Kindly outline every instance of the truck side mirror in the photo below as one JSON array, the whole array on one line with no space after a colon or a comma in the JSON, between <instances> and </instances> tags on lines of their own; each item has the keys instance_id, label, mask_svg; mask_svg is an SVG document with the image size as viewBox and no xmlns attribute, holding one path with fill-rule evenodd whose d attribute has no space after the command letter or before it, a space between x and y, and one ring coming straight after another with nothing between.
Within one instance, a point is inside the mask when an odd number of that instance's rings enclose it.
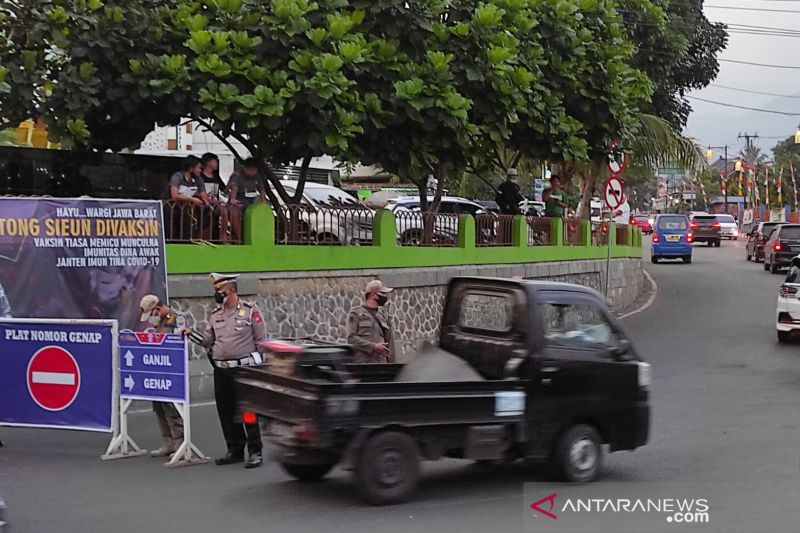
<instances>
[{"instance_id":1,"label":"truck side mirror","mask_svg":"<svg viewBox=\"0 0 800 533\"><path fill-rule=\"evenodd\" d=\"M631 344L629 340L625 339L621 339L618 345L611 350L612 357L618 360L626 359L629 354L631 348Z\"/></svg>"}]
</instances>

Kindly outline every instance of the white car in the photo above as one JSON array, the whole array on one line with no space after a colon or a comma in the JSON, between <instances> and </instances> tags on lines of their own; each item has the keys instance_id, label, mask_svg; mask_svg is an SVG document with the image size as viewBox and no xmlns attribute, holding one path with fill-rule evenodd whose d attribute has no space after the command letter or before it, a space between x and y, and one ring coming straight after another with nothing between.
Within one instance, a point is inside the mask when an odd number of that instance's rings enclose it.
<instances>
[{"instance_id":1,"label":"white car","mask_svg":"<svg viewBox=\"0 0 800 533\"><path fill-rule=\"evenodd\" d=\"M776 327L779 342L786 342L790 340L793 332L800 329L800 255L792 259L790 268L785 280L780 288L777 300L776 315Z\"/></svg>"},{"instance_id":2,"label":"white car","mask_svg":"<svg viewBox=\"0 0 800 533\"><path fill-rule=\"evenodd\" d=\"M739 235L738 224L733 216L728 214L719 214L715 217L720 223L720 232L722 239L726 238L732 240L738 239Z\"/></svg>"},{"instance_id":3,"label":"white car","mask_svg":"<svg viewBox=\"0 0 800 533\"><path fill-rule=\"evenodd\" d=\"M276 220L279 241L285 240L287 244L349 244L372 243L374 212L350 194L336 187L312 182L306 182L300 206L290 211L282 205L288 221L297 209L298 223L289 222L293 231L283 228L281 220ZM281 180L281 184L288 194L295 195L297 181Z\"/></svg>"}]
</instances>

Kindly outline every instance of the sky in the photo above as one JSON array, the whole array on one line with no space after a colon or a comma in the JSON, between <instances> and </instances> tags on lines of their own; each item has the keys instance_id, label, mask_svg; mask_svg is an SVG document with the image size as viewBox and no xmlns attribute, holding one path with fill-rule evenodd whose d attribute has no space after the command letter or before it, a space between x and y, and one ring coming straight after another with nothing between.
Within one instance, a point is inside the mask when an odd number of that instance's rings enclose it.
<instances>
[{"instance_id":1,"label":"sky","mask_svg":"<svg viewBox=\"0 0 800 533\"><path fill-rule=\"evenodd\" d=\"M800 0L706 0L704 10L709 20L735 24L787 29L797 34L793 36L757 35L737 33L729 30L729 45L718 58L722 59L778 65L798 66L797 69L770 68L726 62L721 62L719 75L710 86L702 90L691 92L690 96L736 105L796 113L796 116L785 116L741 110L690 99L694 111L690 116L685 132L703 146L729 146L729 153L738 154L746 140L737 138L740 133L759 133L758 144L767 154L780 139L793 135L800 122ZM786 98L735 91L718 86L795 96L795 98ZM796 11L795 13L765 11L770 9ZM722 8L747 8L755 11ZM719 154L720 150L715 150L715 159Z\"/></svg>"}]
</instances>

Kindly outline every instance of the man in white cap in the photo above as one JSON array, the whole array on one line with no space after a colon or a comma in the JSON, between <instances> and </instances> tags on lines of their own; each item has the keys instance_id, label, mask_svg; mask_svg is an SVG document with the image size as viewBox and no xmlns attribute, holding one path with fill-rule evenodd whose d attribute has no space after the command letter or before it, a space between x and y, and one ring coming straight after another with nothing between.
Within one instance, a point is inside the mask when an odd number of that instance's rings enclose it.
<instances>
[{"instance_id":1,"label":"man in white cap","mask_svg":"<svg viewBox=\"0 0 800 533\"><path fill-rule=\"evenodd\" d=\"M519 204L525 200L520 192L520 188L517 182L518 174L516 168L509 168L507 171L507 178L505 182L498 187L496 201L500 210L501 214L510 215L514 215L521 214L521 210Z\"/></svg>"},{"instance_id":2,"label":"man in white cap","mask_svg":"<svg viewBox=\"0 0 800 533\"><path fill-rule=\"evenodd\" d=\"M385 286L381 280L372 280L366 285L364 303L350 311L346 320L346 337L354 352L354 359L356 363L381 363L394 362L396 355L390 321L379 310L387 303L389 295L394 289Z\"/></svg>"},{"instance_id":3,"label":"man in white cap","mask_svg":"<svg viewBox=\"0 0 800 533\"><path fill-rule=\"evenodd\" d=\"M174 404L169 402L153 402L153 410L157 417L162 437L162 444L160 448L151 452L151 457L163 457L174 453L183 442L184 435L183 420ZM186 326L184 317L175 313L155 295L149 294L140 299L140 322L149 324L144 331L152 331L156 333L176 333Z\"/></svg>"},{"instance_id":4,"label":"man in white cap","mask_svg":"<svg viewBox=\"0 0 800 533\"><path fill-rule=\"evenodd\" d=\"M259 364L261 360L257 350L258 343L266 339L266 327L256 303L242 301L238 296L237 274L224 274L212 273L209 278L215 290L214 298L218 306L211 313L208 326L203 335L184 328L183 333L207 348L213 348L214 382L216 404L221 427L227 446L227 455L214 461L218 466L244 462L245 444L249 454L244 468L254 468L262 465L262 443L258 423L244 423L237 407L233 368Z\"/></svg>"}]
</instances>

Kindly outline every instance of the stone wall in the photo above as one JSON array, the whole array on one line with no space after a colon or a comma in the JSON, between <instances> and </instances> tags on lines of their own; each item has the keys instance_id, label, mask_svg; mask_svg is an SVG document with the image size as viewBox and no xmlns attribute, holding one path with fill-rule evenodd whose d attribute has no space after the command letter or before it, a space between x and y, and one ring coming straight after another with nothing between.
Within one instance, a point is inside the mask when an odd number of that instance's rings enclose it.
<instances>
[{"instance_id":1,"label":"stone wall","mask_svg":"<svg viewBox=\"0 0 800 533\"><path fill-rule=\"evenodd\" d=\"M245 274L240 277L239 292L244 299L257 302L263 314L269 334L275 337L315 337L328 341L343 342L345 331L344 320L349 309L360 304L366 282L378 278L396 289L387 310L392 317L399 360L406 360L414 351L419 341L436 339L446 285L449 279L455 276L471 275L504 277L523 276L527 279L536 279L569 282L591 287L601 292L605 289L606 263L603 259L519 265L466 266L454 267L303 272L291 273ZM206 328L208 314L214 306L207 276L170 276L170 296L173 307L186 315L189 324L198 329ZM641 259L614 259L611 264L608 303L617 311L632 305L644 285ZM194 346L192 369L193 400L210 399L213 395L209 364L200 350Z\"/></svg>"}]
</instances>

